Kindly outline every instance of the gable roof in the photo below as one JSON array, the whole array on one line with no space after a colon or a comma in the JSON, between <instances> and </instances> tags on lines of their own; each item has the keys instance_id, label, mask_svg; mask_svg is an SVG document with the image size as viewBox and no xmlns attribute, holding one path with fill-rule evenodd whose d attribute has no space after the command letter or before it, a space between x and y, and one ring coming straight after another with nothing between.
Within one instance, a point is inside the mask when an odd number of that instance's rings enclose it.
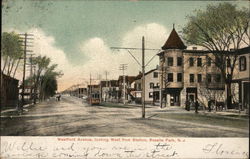
<instances>
[{"instance_id":1,"label":"gable roof","mask_svg":"<svg viewBox=\"0 0 250 159\"><path fill-rule=\"evenodd\" d=\"M128 76L126 75L125 77L125 81L129 81L131 83L135 80L136 76ZM123 80L123 76L119 76L118 78L118 82L122 82Z\"/></svg>"},{"instance_id":2,"label":"gable roof","mask_svg":"<svg viewBox=\"0 0 250 159\"><path fill-rule=\"evenodd\" d=\"M142 73L141 72L136 76L135 80L138 80L142 78ZM158 69L153 69L145 73L145 76L151 73L152 72L156 71Z\"/></svg>"},{"instance_id":3,"label":"gable roof","mask_svg":"<svg viewBox=\"0 0 250 159\"><path fill-rule=\"evenodd\" d=\"M162 50L173 49L184 49L188 48L186 47L181 39L177 33L174 28L173 29L168 38L166 42L162 47Z\"/></svg>"}]
</instances>

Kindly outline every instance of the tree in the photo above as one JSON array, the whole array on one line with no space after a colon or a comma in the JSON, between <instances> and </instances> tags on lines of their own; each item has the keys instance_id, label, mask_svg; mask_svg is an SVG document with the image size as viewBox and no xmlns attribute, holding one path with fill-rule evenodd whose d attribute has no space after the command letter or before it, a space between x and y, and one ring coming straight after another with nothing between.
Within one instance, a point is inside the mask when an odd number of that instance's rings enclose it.
<instances>
[{"instance_id":1,"label":"tree","mask_svg":"<svg viewBox=\"0 0 250 159\"><path fill-rule=\"evenodd\" d=\"M14 32L8 33L9 32L4 32L2 35L1 48L2 56L3 66L1 71L7 75L7 76L11 76L12 72L14 74L12 75L14 78L17 69L19 65L20 60L23 54L22 47L21 45L19 36L15 33Z\"/></svg>"},{"instance_id":2,"label":"tree","mask_svg":"<svg viewBox=\"0 0 250 159\"><path fill-rule=\"evenodd\" d=\"M34 63L37 67L37 72L35 73L34 82L34 93L35 97L33 99L33 103L36 104L37 96L37 91L40 83L42 72L44 72L49 66L51 60L49 60L51 59L45 56L41 57L43 56L39 56L35 58L34 59Z\"/></svg>"},{"instance_id":3,"label":"tree","mask_svg":"<svg viewBox=\"0 0 250 159\"><path fill-rule=\"evenodd\" d=\"M219 69L226 84L227 94L227 106L230 107L232 102L231 87L232 79L235 69L236 63L238 56L237 52L240 48L245 46L249 46L250 42L250 31L249 27L250 23L250 11L245 8L238 9L236 6L229 3L221 3L218 5L208 5L205 11L200 10L196 11L196 15L188 17L189 19L187 25L183 28L184 38L188 43L197 45L201 46L205 48L211 52L215 58L212 59L215 64Z\"/></svg>"},{"instance_id":4,"label":"tree","mask_svg":"<svg viewBox=\"0 0 250 159\"><path fill-rule=\"evenodd\" d=\"M59 77L63 74L60 72L55 71L55 70L57 66L57 64L54 64L47 68L47 69L44 74L40 77L41 81L40 92L40 99L43 100L51 96L55 95L57 88L57 77Z\"/></svg>"}]
</instances>

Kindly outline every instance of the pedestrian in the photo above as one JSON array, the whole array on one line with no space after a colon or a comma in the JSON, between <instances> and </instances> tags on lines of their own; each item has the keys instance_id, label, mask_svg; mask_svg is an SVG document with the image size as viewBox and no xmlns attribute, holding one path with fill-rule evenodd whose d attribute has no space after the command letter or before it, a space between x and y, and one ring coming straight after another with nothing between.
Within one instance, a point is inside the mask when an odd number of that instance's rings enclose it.
<instances>
[{"instance_id":1,"label":"pedestrian","mask_svg":"<svg viewBox=\"0 0 250 159\"><path fill-rule=\"evenodd\" d=\"M59 93L58 100L59 101L60 101L61 95Z\"/></svg>"},{"instance_id":2,"label":"pedestrian","mask_svg":"<svg viewBox=\"0 0 250 159\"><path fill-rule=\"evenodd\" d=\"M188 112L190 109L190 101L188 99L186 102L185 108Z\"/></svg>"},{"instance_id":3,"label":"pedestrian","mask_svg":"<svg viewBox=\"0 0 250 159\"><path fill-rule=\"evenodd\" d=\"M211 99L208 103L208 109L210 113L211 111L211 101L212 103Z\"/></svg>"},{"instance_id":4,"label":"pedestrian","mask_svg":"<svg viewBox=\"0 0 250 159\"><path fill-rule=\"evenodd\" d=\"M198 100L196 100L195 105L195 113L199 113L198 112L199 103Z\"/></svg>"}]
</instances>

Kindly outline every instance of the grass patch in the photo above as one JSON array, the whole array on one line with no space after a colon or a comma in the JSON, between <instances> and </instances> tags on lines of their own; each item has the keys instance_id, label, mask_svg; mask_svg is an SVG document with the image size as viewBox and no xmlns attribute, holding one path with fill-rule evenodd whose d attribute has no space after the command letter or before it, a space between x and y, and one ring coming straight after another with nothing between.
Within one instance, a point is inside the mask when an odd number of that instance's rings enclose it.
<instances>
[{"instance_id":1,"label":"grass patch","mask_svg":"<svg viewBox=\"0 0 250 159\"><path fill-rule=\"evenodd\" d=\"M248 126L249 122L248 120L244 120L232 119L226 118L222 116L216 116L200 114L171 114L167 113L169 114L158 114L157 117L169 119L172 119L182 121L190 121L190 123L208 124L212 125L223 126L229 127L236 128L248 129L249 125Z\"/></svg>"}]
</instances>

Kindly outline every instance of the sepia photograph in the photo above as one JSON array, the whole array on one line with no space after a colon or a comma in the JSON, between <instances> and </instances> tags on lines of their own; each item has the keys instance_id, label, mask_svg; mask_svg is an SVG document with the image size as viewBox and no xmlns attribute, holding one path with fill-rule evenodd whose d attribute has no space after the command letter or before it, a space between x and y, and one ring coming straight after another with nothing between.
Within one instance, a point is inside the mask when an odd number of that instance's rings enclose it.
<instances>
[{"instance_id":1,"label":"sepia photograph","mask_svg":"<svg viewBox=\"0 0 250 159\"><path fill-rule=\"evenodd\" d=\"M214 1L202 0L198 1L142 0L2 0L1 65L1 158L143 158L249 158L249 116L250 94L250 2L246 0L224 1ZM117 144L124 145L118 148ZM93 147L80 147L85 145Z\"/></svg>"}]
</instances>

